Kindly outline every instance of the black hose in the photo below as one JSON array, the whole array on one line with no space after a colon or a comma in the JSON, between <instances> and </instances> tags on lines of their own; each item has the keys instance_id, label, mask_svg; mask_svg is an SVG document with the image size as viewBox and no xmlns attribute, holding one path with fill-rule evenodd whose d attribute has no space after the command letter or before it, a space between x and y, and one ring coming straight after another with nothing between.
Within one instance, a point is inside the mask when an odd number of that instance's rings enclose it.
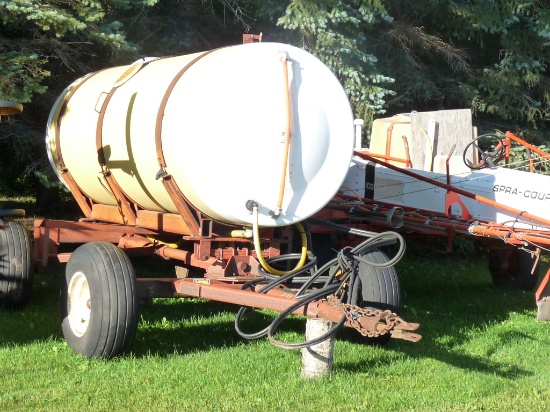
<instances>
[{"instance_id":1,"label":"black hose","mask_svg":"<svg viewBox=\"0 0 550 412\"><path fill-rule=\"evenodd\" d=\"M268 283L267 279L263 278L253 280L244 284L241 288L242 291L256 285L264 283L267 285L257 292L265 294L270 290L281 284L285 283L293 277L294 273L291 273L284 276L280 277L273 281ZM237 314L235 321L235 328L238 334L244 338L249 339L257 339L261 337L266 335L268 327L260 331L253 333L246 333L241 330L240 324L242 317L247 309L250 309L245 306L241 306Z\"/></svg>"},{"instance_id":2,"label":"black hose","mask_svg":"<svg viewBox=\"0 0 550 412\"><path fill-rule=\"evenodd\" d=\"M235 321L235 328L238 334L247 339L256 339L267 335L270 341L276 346L286 349L301 349L317 344L334 336L343 326L346 320L345 314L332 329L323 335L311 340L294 343L286 343L273 338L278 328L284 320L296 310L316 300L325 298L332 294L337 295L348 304L357 305L359 286L357 273L359 262L379 268L386 268L395 265L403 256L405 252L405 242L401 235L395 232L376 233L372 232L364 232L363 236L369 236L366 240L354 247L346 247L338 252L337 257L314 271L306 278L302 279L305 272L311 272L316 263L314 258L303 267L286 275L273 277L268 276L245 283L240 289L245 289L262 284L267 284L258 293L266 293L277 286L285 284L302 284L294 296L296 302L283 311L265 328L255 333L246 333L242 331L240 325L242 317L248 308L244 306L239 309ZM399 242L399 247L394 257L387 262L381 263L373 262L363 257L371 251L386 246L394 244ZM272 262L282 261L286 259L296 259L296 253L272 258ZM265 271L259 271L264 276ZM343 290L344 285L347 289Z\"/></svg>"},{"instance_id":3,"label":"black hose","mask_svg":"<svg viewBox=\"0 0 550 412\"><path fill-rule=\"evenodd\" d=\"M317 263L317 258L308 253L308 261L300 268L292 272L293 276L292 277L294 283L303 283L312 276L305 273L314 269ZM278 256L266 259L266 261L271 267L273 263L278 263L291 260L297 260L301 258L301 254L297 253L292 253ZM266 270L260 266L258 269L260 275L265 278L269 280L275 280L280 278L281 276L270 273ZM298 276L303 274L305 276Z\"/></svg>"},{"instance_id":4,"label":"black hose","mask_svg":"<svg viewBox=\"0 0 550 412\"><path fill-rule=\"evenodd\" d=\"M335 326L326 333L316 338L307 341L295 343L288 343L277 340L274 337L277 329L284 320L297 309L311 302L320 298L325 297L332 293L338 289L338 285L333 285L332 287L323 289L315 292L309 293L306 297L301 299L297 302L289 307L278 315L272 323L268 327L267 335L272 344L283 349L300 349L312 346L328 339L335 335L343 326L346 320L346 315L343 315L341 319L337 322Z\"/></svg>"}]
</instances>

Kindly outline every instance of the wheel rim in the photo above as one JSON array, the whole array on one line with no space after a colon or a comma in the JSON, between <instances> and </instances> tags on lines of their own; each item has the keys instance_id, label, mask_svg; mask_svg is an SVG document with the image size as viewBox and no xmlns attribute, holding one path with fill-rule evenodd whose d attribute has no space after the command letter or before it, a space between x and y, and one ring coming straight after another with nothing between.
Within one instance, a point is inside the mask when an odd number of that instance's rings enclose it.
<instances>
[{"instance_id":1,"label":"wheel rim","mask_svg":"<svg viewBox=\"0 0 550 412\"><path fill-rule=\"evenodd\" d=\"M91 299L89 285L85 275L81 272L76 272L72 277L68 289L68 317L70 328L75 335L79 337L83 336L86 332L89 325L91 310Z\"/></svg>"}]
</instances>

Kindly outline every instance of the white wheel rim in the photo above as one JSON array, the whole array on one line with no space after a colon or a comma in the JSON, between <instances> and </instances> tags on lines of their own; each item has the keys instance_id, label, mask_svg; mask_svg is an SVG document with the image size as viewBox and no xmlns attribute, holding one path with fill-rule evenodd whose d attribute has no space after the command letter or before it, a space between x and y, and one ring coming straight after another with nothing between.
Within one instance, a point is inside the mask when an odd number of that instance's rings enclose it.
<instances>
[{"instance_id":1,"label":"white wheel rim","mask_svg":"<svg viewBox=\"0 0 550 412\"><path fill-rule=\"evenodd\" d=\"M68 289L68 318L70 327L73 333L78 337L82 337L86 332L89 325L91 310L91 299L89 285L85 275L81 272L75 272L72 277Z\"/></svg>"}]
</instances>

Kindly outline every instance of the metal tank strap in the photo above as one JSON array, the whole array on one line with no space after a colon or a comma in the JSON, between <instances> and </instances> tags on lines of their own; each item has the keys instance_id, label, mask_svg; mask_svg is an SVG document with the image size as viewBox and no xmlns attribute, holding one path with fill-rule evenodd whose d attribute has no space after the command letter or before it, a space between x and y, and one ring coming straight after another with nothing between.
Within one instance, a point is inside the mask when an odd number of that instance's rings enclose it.
<instances>
[{"instance_id":1,"label":"metal tank strap","mask_svg":"<svg viewBox=\"0 0 550 412\"><path fill-rule=\"evenodd\" d=\"M69 92L67 96L64 100L57 117L55 121L55 160L60 172L61 177L69 189L86 218L91 218L92 209L91 208L92 200L85 195L76 182L64 162L61 149L60 137L61 127L61 120L70 100L77 90L86 82L101 71L93 72L85 78Z\"/></svg>"},{"instance_id":2,"label":"metal tank strap","mask_svg":"<svg viewBox=\"0 0 550 412\"><path fill-rule=\"evenodd\" d=\"M125 223L129 225L136 225L137 221L137 216L135 211L131 205L135 203L123 191L110 170L107 166L105 156L102 140L103 134L103 124L107 108L112 97L117 89L121 86L146 65L151 62L160 58L153 58L146 61L143 60L139 61L139 64L136 68L135 63L122 74L113 85L102 104L99 115L96 130L96 145L98 157L98 161L101 167L105 181L116 200L120 208L119 210Z\"/></svg>"},{"instance_id":3,"label":"metal tank strap","mask_svg":"<svg viewBox=\"0 0 550 412\"><path fill-rule=\"evenodd\" d=\"M178 186L173 177L166 170L166 163L163 152L162 145L162 122L166 106L169 98L174 88L184 73L198 61L209 54L220 49L215 49L203 53L192 60L183 67L174 77L167 88L159 107L156 120L155 133L155 141L157 154L157 158L160 168L157 174L156 179L162 178L162 182L167 192L174 203L179 213L193 235L200 235L200 226L197 220L200 212L194 208ZM195 213L190 209L192 208Z\"/></svg>"},{"instance_id":4,"label":"metal tank strap","mask_svg":"<svg viewBox=\"0 0 550 412\"><path fill-rule=\"evenodd\" d=\"M108 187L115 198L119 206L119 210L124 220L125 224L135 226L137 222L137 217L135 212L131 206L131 200L122 190L106 164L102 141L103 123L107 107L117 88L116 86L110 90L101 107L97 123L96 132L96 145L98 156L98 161L101 167L103 176Z\"/></svg>"}]
</instances>

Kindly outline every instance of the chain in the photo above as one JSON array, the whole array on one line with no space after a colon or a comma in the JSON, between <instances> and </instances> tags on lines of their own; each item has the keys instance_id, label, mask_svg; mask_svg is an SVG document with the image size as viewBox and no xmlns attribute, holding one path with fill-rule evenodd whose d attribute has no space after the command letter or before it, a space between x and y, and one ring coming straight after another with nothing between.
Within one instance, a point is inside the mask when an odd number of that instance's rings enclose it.
<instances>
[{"instance_id":1,"label":"chain","mask_svg":"<svg viewBox=\"0 0 550 412\"><path fill-rule=\"evenodd\" d=\"M341 302L335 295L330 295L326 297L328 303L339 311L344 313L351 327L359 331L363 336L372 337L376 337L384 335L394 329L397 325L403 321L398 315L388 310L372 310ZM363 317L377 318L376 326L381 323L385 323L385 326L380 330L376 327L374 329L367 329L358 321Z\"/></svg>"}]
</instances>

